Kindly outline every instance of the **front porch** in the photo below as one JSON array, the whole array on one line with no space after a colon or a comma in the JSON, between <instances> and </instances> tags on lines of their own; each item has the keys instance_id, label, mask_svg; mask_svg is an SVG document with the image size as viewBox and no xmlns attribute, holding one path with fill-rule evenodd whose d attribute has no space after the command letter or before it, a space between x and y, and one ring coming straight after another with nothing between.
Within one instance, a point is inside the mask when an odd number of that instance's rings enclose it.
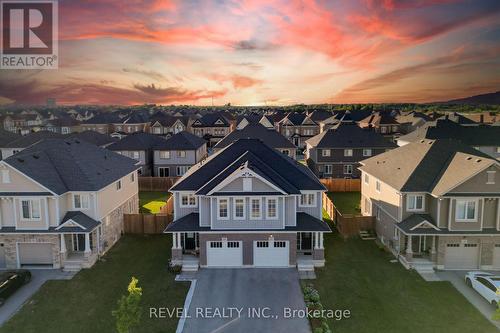
<instances>
[{"instance_id":1,"label":"front porch","mask_svg":"<svg viewBox=\"0 0 500 333\"><path fill-rule=\"evenodd\" d=\"M60 246L61 266L64 271L78 271L83 268L89 268L98 260L99 246L99 234L97 230L92 231L94 232L86 233L78 233L60 234Z\"/></svg>"},{"instance_id":2,"label":"front porch","mask_svg":"<svg viewBox=\"0 0 500 333\"><path fill-rule=\"evenodd\" d=\"M398 230L397 237L395 246L392 250L402 264L407 268L421 268L432 269L436 267L437 263L437 252L438 236L434 235L417 234L415 235L405 235Z\"/></svg>"}]
</instances>

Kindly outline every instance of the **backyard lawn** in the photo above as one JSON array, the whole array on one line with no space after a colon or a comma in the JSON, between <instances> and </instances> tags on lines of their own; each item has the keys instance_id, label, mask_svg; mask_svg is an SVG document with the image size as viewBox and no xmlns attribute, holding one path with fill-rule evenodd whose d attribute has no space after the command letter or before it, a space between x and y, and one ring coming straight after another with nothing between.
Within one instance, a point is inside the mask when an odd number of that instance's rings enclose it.
<instances>
[{"instance_id":1,"label":"backyard lawn","mask_svg":"<svg viewBox=\"0 0 500 333\"><path fill-rule=\"evenodd\" d=\"M373 332L396 333L404 332L408 333L435 332L445 333L498 332L496 328L485 318L448 282L426 282L414 271L408 271L398 263L389 263L393 256L379 249L374 242L355 239L344 241L337 235L329 235L325 237L326 259L326 268L317 269L317 279L312 282L319 291L321 300L325 309L349 309L352 318L339 321L329 320L330 329L337 333L356 333Z\"/></svg>"},{"instance_id":2,"label":"backyard lawn","mask_svg":"<svg viewBox=\"0 0 500 333\"><path fill-rule=\"evenodd\" d=\"M104 258L89 269L80 271L71 281L48 281L20 311L0 329L0 333L29 332L45 333L67 332L92 333L98 332L109 333L116 332L114 319L110 312L116 308L117 300L124 294L132 276L138 278L139 286L143 288L142 304L143 312L140 327L131 331L131 333L138 332L175 332L178 319L149 319L149 307L182 307L189 284L174 281L174 274L167 272L167 262L171 245L171 237L159 236L123 236Z\"/></svg>"},{"instance_id":3,"label":"backyard lawn","mask_svg":"<svg viewBox=\"0 0 500 333\"><path fill-rule=\"evenodd\" d=\"M140 213L147 213L156 214L160 212L161 207L163 207L170 195L168 192L148 192L144 191L139 193L140 209Z\"/></svg>"},{"instance_id":4,"label":"backyard lawn","mask_svg":"<svg viewBox=\"0 0 500 333\"><path fill-rule=\"evenodd\" d=\"M328 196L332 201L341 214L345 214L360 215L360 192L328 192Z\"/></svg>"}]
</instances>

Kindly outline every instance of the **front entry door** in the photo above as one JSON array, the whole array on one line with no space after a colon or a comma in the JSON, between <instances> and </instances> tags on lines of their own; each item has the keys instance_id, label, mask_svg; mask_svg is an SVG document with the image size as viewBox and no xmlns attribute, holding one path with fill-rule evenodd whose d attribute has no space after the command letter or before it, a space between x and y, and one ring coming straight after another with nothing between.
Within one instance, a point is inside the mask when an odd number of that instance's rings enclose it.
<instances>
[{"instance_id":1,"label":"front entry door","mask_svg":"<svg viewBox=\"0 0 500 333\"><path fill-rule=\"evenodd\" d=\"M73 234L73 240L72 238L73 247L73 251L84 251L85 249L85 235L83 234Z\"/></svg>"},{"instance_id":2,"label":"front entry door","mask_svg":"<svg viewBox=\"0 0 500 333\"><path fill-rule=\"evenodd\" d=\"M185 233L185 250L195 250L196 246L196 238L195 233L192 233L189 232Z\"/></svg>"},{"instance_id":3,"label":"front entry door","mask_svg":"<svg viewBox=\"0 0 500 333\"><path fill-rule=\"evenodd\" d=\"M312 251L312 234L310 233L299 233L298 245L298 250L305 252L309 252Z\"/></svg>"}]
</instances>

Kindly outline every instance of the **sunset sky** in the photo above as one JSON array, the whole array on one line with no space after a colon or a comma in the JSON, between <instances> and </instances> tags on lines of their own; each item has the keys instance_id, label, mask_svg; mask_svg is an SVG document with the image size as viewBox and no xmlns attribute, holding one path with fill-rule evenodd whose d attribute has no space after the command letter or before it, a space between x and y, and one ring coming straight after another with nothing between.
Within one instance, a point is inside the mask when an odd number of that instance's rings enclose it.
<instances>
[{"instance_id":1,"label":"sunset sky","mask_svg":"<svg viewBox=\"0 0 500 333\"><path fill-rule=\"evenodd\" d=\"M275 1L271 0L219 1L59 0L59 70L0 70L0 103L44 103L48 97L55 97L58 104L141 104L145 103L210 105L213 101L217 105L229 103L236 105L274 105L304 103L425 102L445 100L500 90L500 0L455 1L451 0L341 0L337 1L291 0Z\"/></svg>"}]
</instances>

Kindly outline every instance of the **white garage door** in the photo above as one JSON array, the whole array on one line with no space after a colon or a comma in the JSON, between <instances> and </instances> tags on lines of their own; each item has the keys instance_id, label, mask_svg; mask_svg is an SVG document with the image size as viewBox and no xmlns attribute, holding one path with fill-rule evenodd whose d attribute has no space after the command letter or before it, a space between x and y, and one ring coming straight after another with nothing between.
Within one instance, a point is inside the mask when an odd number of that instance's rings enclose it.
<instances>
[{"instance_id":1,"label":"white garage door","mask_svg":"<svg viewBox=\"0 0 500 333\"><path fill-rule=\"evenodd\" d=\"M259 267L289 267L289 241L254 241L254 266Z\"/></svg>"},{"instance_id":2,"label":"white garage door","mask_svg":"<svg viewBox=\"0 0 500 333\"><path fill-rule=\"evenodd\" d=\"M444 263L445 269L473 269L478 268L479 260L479 245L477 244L448 243L446 246L445 255L445 261Z\"/></svg>"},{"instance_id":3,"label":"white garage door","mask_svg":"<svg viewBox=\"0 0 500 333\"><path fill-rule=\"evenodd\" d=\"M242 245L242 241L208 241L207 244L207 266L214 267L238 267L243 265Z\"/></svg>"},{"instance_id":4,"label":"white garage door","mask_svg":"<svg viewBox=\"0 0 500 333\"><path fill-rule=\"evenodd\" d=\"M18 243L19 261L20 265L53 265L52 254L52 244L48 243Z\"/></svg>"},{"instance_id":5,"label":"white garage door","mask_svg":"<svg viewBox=\"0 0 500 333\"><path fill-rule=\"evenodd\" d=\"M496 269L500 269L500 244L495 244L493 254L493 268Z\"/></svg>"}]
</instances>

